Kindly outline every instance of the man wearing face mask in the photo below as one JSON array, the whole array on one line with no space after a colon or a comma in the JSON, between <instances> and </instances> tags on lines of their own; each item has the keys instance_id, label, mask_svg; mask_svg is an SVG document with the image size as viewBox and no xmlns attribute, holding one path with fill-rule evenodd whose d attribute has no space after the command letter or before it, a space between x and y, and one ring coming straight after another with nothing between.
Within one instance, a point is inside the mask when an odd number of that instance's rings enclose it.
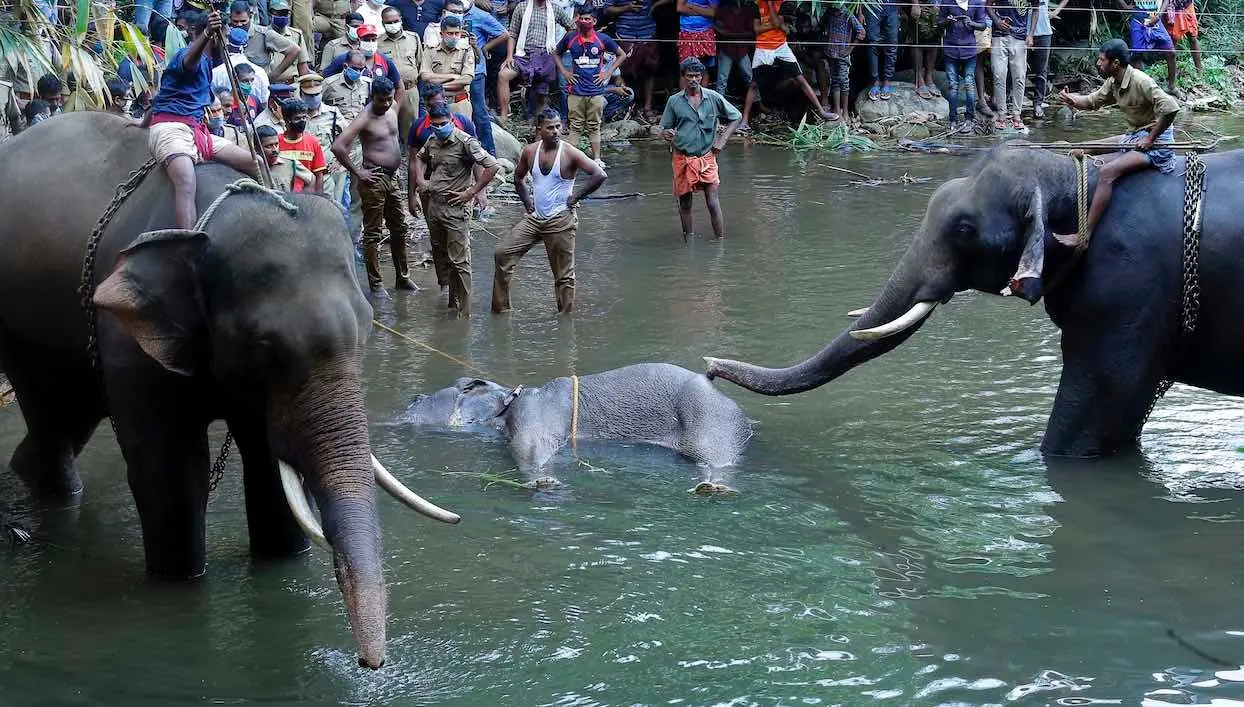
<instances>
[{"instance_id":1,"label":"man wearing face mask","mask_svg":"<svg viewBox=\"0 0 1244 707\"><path fill-rule=\"evenodd\" d=\"M229 93L232 101L226 113L226 121L238 127L244 127L246 123L246 117L253 121L264 109L264 104L257 97L254 88L257 83L258 78L253 68L248 64L243 63L236 66L234 70L238 83L240 95L234 96L231 88L227 86L213 86L217 92L223 91Z\"/></svg>"},{"instance_id":2,"label":"man wearing face mask","mask_svg":"<svg viewBox=\"0 0 1244 707\"><path fill-rule=\"evenodd\" d=\"M341 204L345 182L344 170L331 151L331 145L348 124L336 107L324 104L322 100L323 78L318 74L311 73L298 78L299 96L307 110L307 121L306 132L314 136L321 146L329 146L329 150L323 151L327 169L322 175L323 193L333 199L334 203Z\"/></svg>"},{"instance_id":3,"label":"man wearing face mask","mask_svg":"<svg viewBox=\"0 0 1244 707\"><path fill-rule=\"evenodd\" d=\"M269 0L269 8L271 15L271 28L279 34L294 43L299 48L299 56L295 64L287 68L276 79L282 82L288 82L309 72L310 62L311 57L306 39L298 28L291 26L291 13L289 0ZM269 56L270 62L279 64L283 58L283 53L277 51L269 45Z\"/></svg>"},{"instance_id":4,"label":"man wearing face mask","mask_svg":"<svg viewBox=\"0 0 1244 707\"><path fill-rule=\"evenodd\" d=\"M252 80L240 86L243 93L239 98L253 97L261 105L268 100L270 88L267 74L263 72L256 72L250 64L245 50L250 40L249 35L245 29L236 27L228 29L226 43L227 59L233 66L240 83L242 82L242 67L247 67ZM225 88L233 89L227 68L223 63L212 70L212 89Z\"/></svg>"},{"instance_id":5,"label":"man wearing face mask","mask_svg":"<svg viewBox=\"0 0 1244 707\"><path fill-rule=\"evenodd\" d=\"M396 100L399 107L404 99L405 93L395 61L390 57L381 54L378 50L379 44L378 37L379 33L376 27L365 24L358 28L359 48L364 58L363 71L372 78L385 77L396 86ZM342 72L348 61L348 55L342 55L333 60L321 74L327 77Z\"/></svg>"},{"instance_id":6,"label":"man wearing face mask","mask_svg":"<svg viewBox=\"0 0 1244 707\"><path fill-rule=\"evenodd\" d=\"M383 33L379 41L378 50L382 55L392 58L397 67L405 94L404 99L399 106L399 134L404 138L417 111L418 103L417 81L419 77L421 53L422 49L418 37L405 31L402 24L400 12L394 7L387 7L382 11L383 25Z\"/></svg>"},{"instance_id":7,"label":"man wearing face mask","mask_svg":"<svg viewBox=\"0 0 1244 707\"><path fill-rule=\"evenodd\" d=\"M270 88L270 93L265 110L260 113L253 121L254 126L269 125L280 131L285 131L285 122L282 112L281 107L284 102L294 97L294 86L287 84L273 84Z\"/></svg>"},{"instance_id":8,"label":"man wearing face mask","mask_svg":"<svg viewBox=\"0 0 1244 707\"><path fill-rule=\"evenodd\" d=\"M402 207L397 172L401 162L396 111L394 107L395 87L387 78L380 77L373 80L371 102L333 143L332 150L336 157L358 181L364 219L363 254L369 288L374 296L385 297L379 265L379 247L386 225L390 236L390 248L396 276L395 286L400 290L418 290L410 279L406 248L407 225ZM348 153L356 138L361 142L361 162L358 167Z\"/></svg>"},{"instance_id":9,"label":"man wearing face mask","mask_svg":"<svg viewBox=\"0 0 1244 707\"><path fill-rule=\"evenodd\" d=\"M265 126L257 129L257 135L263 155L269 165L269 173L277 189L288 192L301 192L307 189L314 181L314 175L310 172L299 162L281 155L279 136L274 128Z\"/></svg>"},{"instance_id":10,"label":"man wearing face mask","mask_svg":"<svg viewBox=\"0 0 1244 707\"><path fill-rule=\"evenodd\" d=\"M363 23L362 16L355 11L346 16L344 23L343 35L330 41L324 43L318 67L321 74L327 76L325 72L327 68L334 60L350 51L359 48L359 39L356 31Z\"/></svg>"},{"instance_id":11,"label":"man wearing face mask","mask_svg":"<svg viewBox=\"0 0 1244 707\"><path fill-rule=\"evenodd\" d=\"M323 194L323 177L327 170L327 164L322 145L315 136L306 132L307 124L307 109L301 100L294 98L286 101L282 104L282 114L286 117L285 130L279 137L279 143L281 155L299 162L314 174L314 182L313 191L318 194Z\"/></svg>"},{"instance_id":12,"label":"man wearing face mask","mask_svg":"<svg viewBox=\"0 0 1244 707\"><path fill-rule=\"evenodd\" d=\"M586 132L592 152L592 159L603 167L600 157L601 137L601 125L605 103L604 93L614 70L618 68L626 58L626 54L610 36L595 32L595 13L589 5L581 5L576 11L577 33L565 35L558 43L556 52L559 58L568 54L574 67L573 74L560 61L557 65L570 86L568 101L569 143L577 149L581 136ZM607 53L615 55L612 62L606 60Z\"/></svg>"},{"instance_id":13,"label":"man wearing face mask","mask_svg":"<svg viewBox=\"0 0 1244 707\"><path fill-rule=\"evenodd\" d=\"M244 0L235 0L230 7L230 26L247 30L249 40L244 49L248 63L267 72L269 80L273 82L298 61L300 53L298 46L275 30L252 21L249 4ZM280 62L273 62L271 58L274 53L281 56Z\"/></svg>"},{"instance_id":14,"label":"man wearing face mask","mask_svg":"<svg viewBox=\"0 0 1244 707\"><path fill-rule=\"evenodd\" d=\"M428 112L434 136L425 143L409 166L410 183L414 186L408 202L410 213L417 216L420 212L419 194L427 194L427 207L426 221L435 254L442 243L448 264L449 308L455 310L458 318L468 318L470 311L471 273L469 219L471 202L487 187L498 171L498 161L483 149L478 140L455 128L448 105L440 103L431 105ZM480 165L484 170L477 181L474 176L474 165Z\"/></svg>"},{"instance_id":15,"label":"man wearing face mask","mask_svg":"<svg viewBox=\"0 0 1244 707\"><path fill-rule=\"evenodd\" d=\"M209 131L213 134L226 139L246 149L250 149L241 128L228 122L228 115L233 111L233 95L231 91L225 90L215 90L214 99L207 112Z\"/></svg>"},{"instance_id":16,"label":"man wearing face mask","mask_svg":"<svg viewBox=\"0 0 1244 707\"><path fill-rule=\"evenodd\" d=\"M446 15L441 21L441 41L439 46L424 50L419 78L425 83L440 85L451 102L451 111L466 114L471 114L469 87L473 81L476 62L475 54L462 30L461 21L457 15Z\"/></svg>"}]
</instances>

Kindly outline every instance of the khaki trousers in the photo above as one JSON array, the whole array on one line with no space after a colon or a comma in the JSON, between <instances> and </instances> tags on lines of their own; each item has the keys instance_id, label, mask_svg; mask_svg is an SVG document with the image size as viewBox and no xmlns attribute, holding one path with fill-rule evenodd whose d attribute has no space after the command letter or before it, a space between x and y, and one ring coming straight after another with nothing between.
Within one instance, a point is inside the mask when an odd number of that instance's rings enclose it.
<instances>
[{"instance_id":1,"label":"khaki trousers","mask_svg":"<svg viewBox=\"0 0 1244 707\"><path fill-rule=\"evenodd\" d=\"M438 195L433 195L424 202L425 216L434 263L439 282L444 272L445 282L449 288L449 308L457 310L458 318L469 318L470 310L471 276L471 261L469 219L469 206L451 206ZM439 257L444 265L438 264Z\"/></svg>"},{"instance_id":2,"label":"khaki trousers","mask_svg":"<svg viewBox=\"0 0 1244 707\"><path fill-rule=\"evenodd\" d=\"M313 17L312 24L313 31L321 33L321 40L324 45L330 41L344 36L346 23L343 17L330 17L316 13ZM305 35L309 37L312 35Z\"/></svg>"},{"instance_id":3,"label":"khaki trousers","mask_svg":"<svg viewBox=\"0 0 1244 707\"><path fill-rule=\"evenodd\" d=\"M381 286L382 280L379 268L379 246L386 224L390 235L389 244L398 280L410 277L406 249L407 224L405 218L406 208L396 176L380 173L373 183L360 182L359 189L362 205L364 227L362 239L365 265L369 287L375 290Z\"/></svg>"},{"instance_id":4,"label":"khaki trousers","mask_svg":"<svg viewBox=\"0 0 1244 707\"><path fill-rule=\"evenodd\" d=\"M495 268L492 295L492 312L501 313L511 309L509 292L513 271L523 256L538 243L543 241L553 277L557 312L568 313L573 310L575 293L574 248L577 225L577 215L573 209L568 209L552 217L541 219L529 214L517 223L497 246L494 254Z\"/></svg>"},{"instance_id":5,"label":"khaki trousers","mask_svg":"<svg viewBox=\"0 0 1244 707\"><path fill-rule=\"evenodd\" d=\"M290 0L290 8L291 24L301 32L309 50L314 49L313 24L313 0ZM296 64L290 68L296 71Z\"/></svg>"},{"instance_id":6,"label":"khaki trousers","mask_svg":"<svg viewBox=\"0 0 1244 707\"><path fill-rule=\"evenodd\" d=\"M573 95L567 96L568 120L568 142L575 147L580 147L580 135L586 135L590 142L600 142L600 137L603 112L605 105L605 99L604 95L589 97Z\"/></svg>"}]
</instances>

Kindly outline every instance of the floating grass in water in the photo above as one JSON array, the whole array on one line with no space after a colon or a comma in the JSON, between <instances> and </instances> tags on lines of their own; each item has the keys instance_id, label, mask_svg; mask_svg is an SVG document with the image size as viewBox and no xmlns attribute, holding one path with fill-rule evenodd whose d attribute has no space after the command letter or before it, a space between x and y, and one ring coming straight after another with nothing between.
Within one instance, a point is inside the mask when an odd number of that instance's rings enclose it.
<instances>
[{"instance_id":1,"label":"floating grass in water","mask_svg":"<svg viewBox=\"0 0 1244 707\"><path fill-rule=\"evenodd\" d=\"M845 123L823 123L813 124L807 123L806 115L792 131L786 142L791 148L798 151L813 150L835 151L845 147L861 151L875 150L878 146L870 139L861 135L853 134Z\"/></svg>"},{"instance_id":2,"label":"floating grass in water","mask_svg":"<svg viewBox=\"0 0 1244 707\"><path fill-rule=\"evenodd\" d=\"M493 485L500 485L522 490L550 490L560 488L561 484L558 480L552 477L541 477L522 482L516 478L517 470L509 470L501 473L485 472L466 472L444 471L443 474L449 476L468 476L477 478L484 483L485 490Z\"/></svg>"}]
</instances>

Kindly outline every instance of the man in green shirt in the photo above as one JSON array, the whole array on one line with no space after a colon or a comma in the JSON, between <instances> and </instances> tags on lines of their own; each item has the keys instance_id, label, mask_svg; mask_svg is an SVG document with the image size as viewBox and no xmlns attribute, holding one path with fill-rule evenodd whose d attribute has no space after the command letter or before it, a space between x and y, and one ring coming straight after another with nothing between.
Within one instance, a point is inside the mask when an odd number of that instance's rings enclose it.
<instances>
[{"instance_id":1,"label":"man in green shirt","mask_svg":"<svg viewBox=\"0 0 1244 707\"><path fill-rule=\"evenodd\" d=\"M660 122L663 138L672 142L674 182L674 192L679 201L679 215L685 243L692 234L693 222L691 211L693 192L698 189L703 190L714 233L714 240L724 237L724 227L718 196L719 177L716 154L722 150L740 122L741 113L719 93L701 86L705 68L698 58L690 57L679 64L684 89L669 98ZM721 135L717 137L717 127L720 122L727 123Z\"/></svg>"},{"instance_id":2,"label":"man in green shirt","mask_svg":"<svg viewBox=\"0 0 1244 707\"><path fill-rule=\"evenodd\" d=\"M1107 105L1117 105L1123 113L1129 127L1128 133L1104 140L1119 143L1127 149L1112 152L1108 149L1086 150L1082 152L1105 154L1088 214L1086 234L1091 234L1109 202L1115 181L1129 174L1154 167L1166 175L1174 172L1174 153L1168 145L1174 141L1172 124L1180 108L1175 99L1165 92L1144 72L1129 65L1129 49L1121 39L1112 39L1102 45L1097 63L1098 72L1106 81L1100 88L1088 95L1072 94L1063 89L1059 96L1064 104L1076 109L1097 109ZM1076 236L1057 236L1064 243L1075 244Z\"/></svg>"}]
</instances>

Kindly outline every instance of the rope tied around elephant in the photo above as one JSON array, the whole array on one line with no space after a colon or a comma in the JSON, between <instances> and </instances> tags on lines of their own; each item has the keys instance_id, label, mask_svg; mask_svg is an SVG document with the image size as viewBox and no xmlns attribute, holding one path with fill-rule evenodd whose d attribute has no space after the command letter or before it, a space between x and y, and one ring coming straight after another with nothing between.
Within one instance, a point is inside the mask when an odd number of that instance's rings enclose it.
<instances>
[{"instance_id":1,"label":"rope tied around elephant","mask_svg":"<svg viewBox=\"0 0 1244 707\"><path fill-rule=\"evenodd\" d=\"M158 164L153 157L132 171L116 189L112 200L98 220L88 239L85 250L79 287L80 303L86 313L88 333L87 352L91 367L98 371L102 369L97 336L97 311L93 301L95 292L94 277L98 250L105 230L120 208ZM278 205L288 214L293 215L298 212L298 206L287 199L279 192L263 185L250 178L240 178L227 185L196 221L194 231L205 231L210 221L222 203L231 195L243 192L266 194L274 198ZM216 459L212 464L209 480L209 493L215 490L222 477L232 446L232 432L226 431L225 437ZM106 385L100 385L100 392L108 411ZM108 419L115 435L117 435L116 423L109 410Z\"/></svg>"}]
</instances>

